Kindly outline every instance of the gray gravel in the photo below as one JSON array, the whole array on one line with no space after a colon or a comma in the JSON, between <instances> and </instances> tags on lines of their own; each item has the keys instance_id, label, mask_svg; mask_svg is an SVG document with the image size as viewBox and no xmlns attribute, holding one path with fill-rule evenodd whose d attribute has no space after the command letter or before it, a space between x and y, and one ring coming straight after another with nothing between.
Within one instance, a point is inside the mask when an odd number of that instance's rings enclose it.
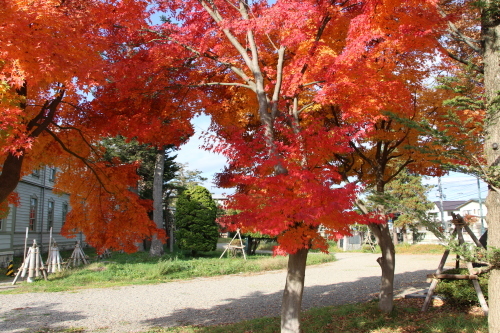
<instances>
[{"instance_id":1,"label":"gray gravel","mask_svg":"<svg viewBox=\"0 0 500 333\"><path fill-rule=\"evenodd\" d=\"M31 332L46 328L83 328L88 332L143 332L149 328L195 324L207 325L234 322L257 317L272 316L279 316L282 291L285 279L285 271L275 271L261 274L240 274L210 278L199 278L191 280L150 285L143 285L101 289L90 289L73 292L45 293L35 293L15 295L0 295L0 332ZM380 284L380 269L376 261L378 255L361 253L337 253L338 261L307 268L303 305L303 309L365 301L375 298ZM427 287L426 275L435 271L440 259L440 255L399 255L397 258L395 288L396 293L403 294Z\"/></svg>"}]
</instances>

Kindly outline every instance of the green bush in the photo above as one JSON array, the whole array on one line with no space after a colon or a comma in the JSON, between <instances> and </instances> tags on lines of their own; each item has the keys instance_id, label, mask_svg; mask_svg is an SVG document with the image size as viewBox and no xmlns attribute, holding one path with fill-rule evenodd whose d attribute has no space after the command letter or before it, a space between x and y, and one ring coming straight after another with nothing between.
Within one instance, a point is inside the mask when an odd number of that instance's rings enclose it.
<instances>
[{"instance_id":1,"label":"green bush","mask_svg":"<svg viewBox=\"0 0 500 333\"><path fill-rule=\"evenodd\" d=\"M445 297L447 303L453 306L467 306L478 305L479 301L471 280L441 280L437 285L435 292L437 294ZM479 276L479 283L486 300L488 299L488 283L489 273L484 273ZM469 274L467 269L451 269L443 272L443 274L462 274L467 275Z\"/></svg>"},{"instance_id":2,"label":"green bush","mask_svg":"<svg viewBox=\"0 0 500 333\"><path fill-rule=\"evenodd\" d=\"M197 186L184 191L179 195L176 206L175 221L177 230L176 235L178 248L185 250L189 250L194 254L199 251L203 252L216 250L219 233L217 223L215 222L217 214L217 207L209 191L205 188L201 186Z\"/></svg>"}]
</instances>

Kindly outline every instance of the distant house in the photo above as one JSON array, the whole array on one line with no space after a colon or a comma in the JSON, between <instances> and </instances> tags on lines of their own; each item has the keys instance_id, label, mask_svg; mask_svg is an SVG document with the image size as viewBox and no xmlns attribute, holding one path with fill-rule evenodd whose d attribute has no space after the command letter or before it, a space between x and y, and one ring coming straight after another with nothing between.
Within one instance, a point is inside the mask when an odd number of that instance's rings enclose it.
<instances>
[{"instance_id":1,"label":"distant house","mask_svg":"<svg viewBox=\"0 0 500 333\"><path fill-rule=\"evenodd\" d=\"M56 195L52 190L57 174L57 169L49 167L44 167L21 179L15 191L19 194L20 204L18 207L11 206L10 211L7 217L0 220L0 267L4 266L12 259L13 255L22 255L24 250L26 227L28 230L28 246L32 245L34 238L41 247L46 252L49 240L49 233L51 226L53 229L53 236L60 248L72 246L75 244L75 240L65 238L60 235L61 226L65 223L67 213L69 212L69 194Z\"/></svg>"},{"instance_id":2,"label":"distant house","mask_svg":"<svg viewBox=\"0 0 500 333\"><path fill-rule=\"evenodd\" d=\"M444 224L443 227L446 231L450 231L453 227L451 220L452 220L452 213L459 214L463 217L467 215L473 216L477 218L477 222L470 227L476 236L481 236L481 229L487 228L485 217L487 212L487 209L483 201L481 206L478 199L471 199L464 201L443 201ZM440 201L434 201L434 208L428 212L428 215L433 218L437 222L441 222L441 211L440 209L441 205ZM480 214L482 209L482 215Z\"/></svg>"}]
</instances>

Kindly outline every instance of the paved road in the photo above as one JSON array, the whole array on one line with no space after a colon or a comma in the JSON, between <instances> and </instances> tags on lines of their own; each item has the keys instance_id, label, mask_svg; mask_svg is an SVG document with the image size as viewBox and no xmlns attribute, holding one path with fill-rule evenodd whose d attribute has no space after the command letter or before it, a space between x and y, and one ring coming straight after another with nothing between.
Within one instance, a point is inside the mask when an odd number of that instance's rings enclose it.
<instances>
[{"instance_id":1,"label":"paved road","mask_svg":"<svg viewBox=\"0 0 500 333\"><path fill-rule=\"evenodd\" d=\"M76 292L44 293L35 293L15 295L0 295L0 332L29 332L42 328L54 327L63 328L84 328L89 332L141 332L151 327L196 324L206 325L241 321L245 319L267 316L279 316L282 291L285 279L285 271L274 271L269 273L249 275L234 275L210 278L199 278L187 281L172 282L155 285L145 285L100 289L89 289ZM364 301L376 297L380 281L380 269L375 260L379 255L360 253L337 253L338 261L307 268L303 305L303 309ZM398 255L397 259L395 285L396 293L403 293L427 287L426 274L434 272L440 260L440 255Z\"/></svg>"}]
</instances>

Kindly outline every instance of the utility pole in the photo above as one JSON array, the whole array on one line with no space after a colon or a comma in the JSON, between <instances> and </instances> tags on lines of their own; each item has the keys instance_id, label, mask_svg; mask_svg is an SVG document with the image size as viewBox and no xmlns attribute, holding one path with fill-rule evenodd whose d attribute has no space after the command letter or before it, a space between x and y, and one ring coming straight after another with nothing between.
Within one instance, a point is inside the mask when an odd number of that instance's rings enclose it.
<instances>
[{"instance_id":1,"label":"utility pole","mask_svg":"<svg viewBox=\"0 0 500 333\"><path fill-rule=\"evenodd\" d=\"M481 228L481 235L483 235L485 230L484 229L484 222L483 215L482 202L480 186L480 180L478 176L477 178L478 192L479 204L480 210Z\"/></svg>"},{"instance_id":2,"label":"utility pole","mask_svg":"<svg viewBox=\"0 0 500 333\"><path fill-rule=\"evenodd\" d=\"M443 193L441 181L441 177L438 177L438 188L440 203L441 222L444 228L445 228L445 232L447 231L448 227L445 223L444 219L444 215L443 198L444 197Z\"/></svg>"}]
</instances>

